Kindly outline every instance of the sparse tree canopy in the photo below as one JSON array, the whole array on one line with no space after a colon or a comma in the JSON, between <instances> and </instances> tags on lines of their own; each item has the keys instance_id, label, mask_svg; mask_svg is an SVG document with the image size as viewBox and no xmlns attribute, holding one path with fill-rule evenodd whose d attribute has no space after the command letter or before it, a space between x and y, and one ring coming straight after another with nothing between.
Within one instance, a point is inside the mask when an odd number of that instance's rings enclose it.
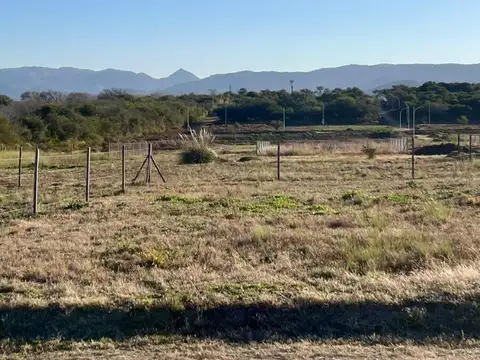
<instances>
[{"instance_id":1,"label":"sparse tree canopy","mask_svg":"<svg viewBox=\"0 0 480 360\"><path fill-rule=\"evenodd\" d=\"M18 136L14 127L12 123L4 117L3 118L0 114L0 143L5 144L15 144L18 140Z\"/></svg>"},{"instance_id":2,"label":"sparse tree canopy","mask_svg":"<svg viewBox=\"0 0 480 360\"><path fill-rule=\"evenodd\" d=\"M64 94L56 91L26 92L21 95L22 101L12 102L10 98L2 96L0 110L13 130L24 140L36 143L56 144L65 141L81 141L99 145L106 141L154 136L172 128L186 126L187 120L191 124L214 115L223 123L227 114L227 123L256 123L279 124L285 108L288 125L320 125L324 116L327 124L368 124L383 123L398 126L399 112L408 102L412 106L430 104L430 119L432 123L469 123L478 123L480 119L480 84L428 82L419 87L396 85L389 89L378 90L371 94L366 93L358 88L330 89L318 86L315 91L303 89L291 93L287 89L278 91L264 90L257 92L242 88L237 92L219 93L213 89L207 94L163 95L137 96L120 89L106 89L96 97L81 93ZM417 123L428 122L428 107L424 106L416 114Z\"/></svg>"}]
</instances>

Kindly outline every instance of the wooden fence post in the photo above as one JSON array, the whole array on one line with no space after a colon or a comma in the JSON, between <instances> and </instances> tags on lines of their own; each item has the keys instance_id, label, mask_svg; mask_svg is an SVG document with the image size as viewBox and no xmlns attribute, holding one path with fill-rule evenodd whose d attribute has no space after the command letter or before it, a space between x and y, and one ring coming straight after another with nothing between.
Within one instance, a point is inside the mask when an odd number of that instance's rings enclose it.
<instances>
[{"instance_id":1,"label":"wooden fence post","mask_svg":"<svg viewBox=\"0 0 480 360\"><path fill-rule=\"evenodd\" d=\"M146 172L146 183L147 185L150 184L151 176L151 164L152 152L152 148L151 143L148 143L147 157Z\"/></svg>"},{"instance_id":2,"label":"wooden fence post","mask_svg":"<svg viewBox=\"0 0 480 360\"><path fill-rule=\"evenodd\" d=\"M469 138L469 158L470 162L473 161L472 144L472 136L470 133Z\"/></svg>"},{"instance_id":3,"label":"wooden fence post","mask_svg":"<svg viewBox=\"0 0 480 360\"><path fill-rule=\"evenodd\" d=\"M126 169L125 171L126 153L126 149L124 143L122 146L122 192L125 193L126 191L126 181L125 177Z\"/></svg>"},{"instance_id":4,"label":"wooden fence post","mask_svg":"<svg viewBox=\"0 0 480 360\"><path fill-rule=\"evenodd\" d=\"M18 167L18 186L19 188L21 187L21 183L22 165L22 148L20 145L19 150Z\"/></svg>"},{"instance_id":5,"label":"wooden fence post","mask_svg":"<svg viewBox=\"0 0 480 360\"><path fill-rule=\"evenodd\" d=\"M277 147L277 180L280 180L280 140L278 140Z\"/></svg>"},{"instance_id":6,"label":"wooden fence post","mask_svg":"<svg viewBox=\"0 0 480 360\"><path fill-rule=\"evenodd\" d=\"M38 185L39 165L39 149L37 146L35 153L34 175L33 199L33 215L37 215L38 211Z\"/></svg>"},{"instance_id":7,"label":"wooden fence post","mask_svg":"<svg viewBox=\"0 0 480 360\"><path fill-rule=\"evenodd\" d=\"M90 197L90 180L91 160L91 149L92 148L88 147L86 155L86 159L85 178L85 201L89 203Z\"/></svg>"},{"instance_id":8,"label":"wooden fence post","mask_svg":"<svg viewBox=\"0 0 480 360\"><path fill-rule=\"evenodd\" d=\"M458 133L457 136L457 151L460 151L461 137L460 133Z\"/></svg>"},{"instance_id":9,"label":"wooden fence post","mask_svg":"<svg viewBox=\"0 0 480 360\"><path fill-rule=\"evenodd\" d=\"M413 132L412 133L412 141L411 158L411 175L413 181L415 178L415 141L415 136Z\"/></svg>"}]
</instances>

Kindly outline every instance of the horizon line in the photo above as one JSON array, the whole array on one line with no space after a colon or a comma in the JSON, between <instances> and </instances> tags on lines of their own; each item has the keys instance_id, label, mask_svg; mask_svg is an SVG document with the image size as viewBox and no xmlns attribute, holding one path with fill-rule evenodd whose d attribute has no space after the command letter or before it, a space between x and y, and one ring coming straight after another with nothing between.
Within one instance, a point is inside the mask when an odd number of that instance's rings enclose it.
<instances>
[{"instance_id":1,"label":"horizon line","mask_svg":"<svg viewBox=\"0 0 480 360\"><path fill-rule=\"evenodd\" d=\"M222 75L243 73L247 72L256 73L302 73L304 74L327 69L336 69L355 66L367 67L382 66L417 66L428 65L432 66L447 65L454 65L467 66L480 65L480 63L465 63L447 62L445 63L387 63L365 64L352 63L350 64L323 67L305 71L297 71L293 70L289 71L269 70L252 70L246 69L222 73L215 73L202 77L197 76L194 72L185 69L181 67L173 72L169 75L164 77L155 77L143 72L137 72L130 69L108 68L97 70L85 68L79 68L71 66L51 67L47 66L29 65L20 66L16 67L0 68L0 71L34 68L54 70L69 69L75 70L97 72L112 71L128 72L137 75L146 75L153 79L165 79L180 71L188 72L199 78L199 80L205 79L214 76Z\"/></svg>"}]
</instances>

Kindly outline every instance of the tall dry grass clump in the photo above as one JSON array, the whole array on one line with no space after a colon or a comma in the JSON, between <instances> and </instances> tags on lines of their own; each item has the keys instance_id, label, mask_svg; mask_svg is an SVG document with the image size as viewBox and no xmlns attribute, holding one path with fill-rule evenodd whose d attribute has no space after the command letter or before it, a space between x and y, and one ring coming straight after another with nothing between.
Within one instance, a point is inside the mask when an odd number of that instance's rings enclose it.
<instances>
[{"instance_id":1,"label":"tall dry grass clump","mask_svg":"<svg viewBox=\"0 0 480 360\"><path fill-rule=\"evenodd\" d=\"M190 129L190 135L180 134L179 142L182 149L180 156L180 163L185 164L199 164L212 162L217 156L216 152L212 148L215 140L215 136L210 130L203 128L198 133L194 130Z\"/></svg>"}]
</instances>

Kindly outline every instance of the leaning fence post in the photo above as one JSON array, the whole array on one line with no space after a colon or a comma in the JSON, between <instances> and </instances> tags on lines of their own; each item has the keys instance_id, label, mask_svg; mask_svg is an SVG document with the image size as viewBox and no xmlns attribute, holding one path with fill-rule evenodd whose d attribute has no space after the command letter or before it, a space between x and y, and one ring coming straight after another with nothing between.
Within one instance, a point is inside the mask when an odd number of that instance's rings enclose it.
<instances>
[{"instance_id":1,"label":"leaning fence post","mask_svg":"<svg viewBox=\"0 0 480 360\"><path fill-rule=\"evenodd\" d=\"M126 171L125 170L126 152L126 148L124 144L122 146L122 192L125 193L126 191L126 182L125 175Z\"/></svg>"},{"instance_id":2,"label":"leaning fence post","mask_svg":"<svg viewBox=\"0 0 480 360\"><path fill-rule=\"evenodd\" d=\"M277 180L280 180L280 140L278 140L277 147Z\"/></svg>"},{"instance_id":3,"label":"leaning fence post","mask_svg":"<svg viewBox=\"0 0 480 360\"><path fill-rule=\"evenodd\" d=\"M33 199L33 215L37 215L38 211L38 188L39 158L39 149L37 146L35 153L34 175Z\"/></svg>"},{"instance_id":4,"label":"leaning fence post","mask_svg":"<svg viewBox=\"0 0 480 360\"><path fill-rule=\"evenodd\" d=\"M88 147L86 157L85 179L85 201L89 203L90 197L90 179L91 159L91 149L92 148Z\"/></svg>"},{"instance_id":5,"label":"leaning fence post","mask_svg":"<svg viewBox=\"0 0 480 360\"><path fill-rule=\"evenodd\" d=\"M21 183L22 165L22 148L20 145L19 150L18 167L18 186L19 188L21 187Z\"/></svg>"}]
</instances>

